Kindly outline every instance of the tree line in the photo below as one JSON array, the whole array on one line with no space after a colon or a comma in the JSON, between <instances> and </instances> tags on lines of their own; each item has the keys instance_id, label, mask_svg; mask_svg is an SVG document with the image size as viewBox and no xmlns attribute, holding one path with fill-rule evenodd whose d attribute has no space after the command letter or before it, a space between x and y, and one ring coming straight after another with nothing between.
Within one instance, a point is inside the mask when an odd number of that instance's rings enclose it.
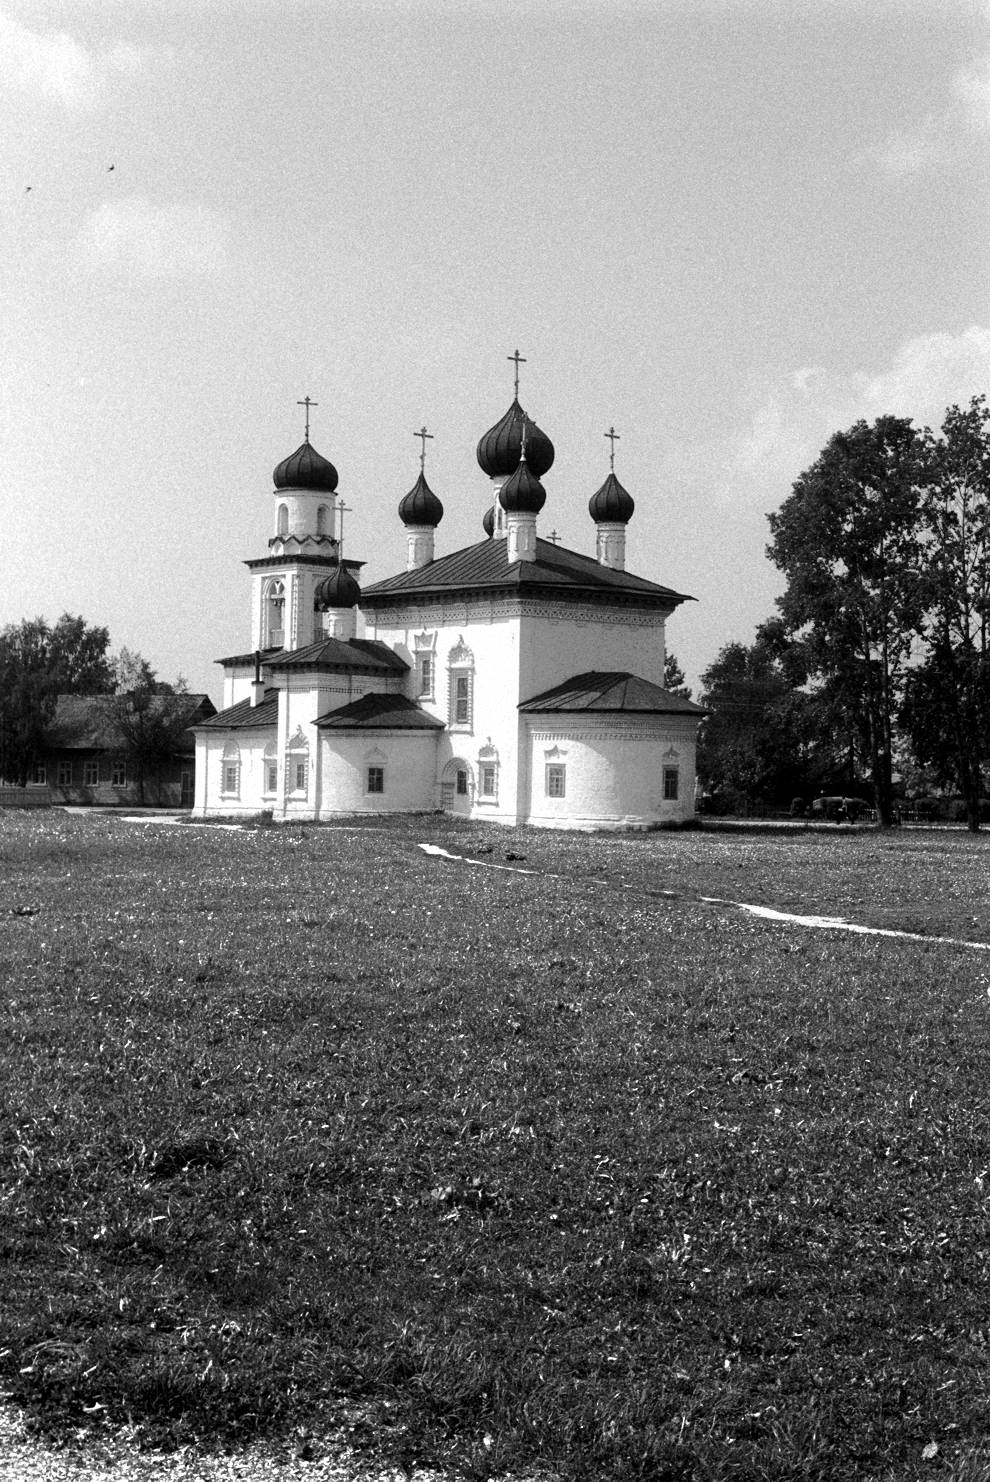
<instances>
[{"instance_id":1,"label":"tree line","mask_svg":"<svg viewBox=\"0 0 990 1482\"><path fill-rule=\"evenodd\" d=\"M699 778L730 805L744 799L777 802L867 780L881 825L896 821L897 783L953 790L962 800L968 827L978 829L990 762L990 411L983 395L964 408L951 406L938 433L889 415L834 434L813 464L799 476L782 508L768 516L772 538L766 551L787 583L774 615L759 627L753 644L729 643L702 676L701 701L709 710L699 745Z\"/></svg>"},{"instance_id":2,"label":"tree line","mask_svg":"<svg viewBox=\"0 0 990 1482\"><path fill-rule=\"evenodd\" d=\"M172 683L161 680L144 657L125 648L112 655L108 629L87 623L83 617L64 613L53 626L40 617L0 629L0 779L24 787L46 752L59 695L105 697L105 711L111 729L138 782L140 797L144 802L145 782L176 754L180 738L188 722L188 689L181 677Z\"/></svg>"}]
</instances>

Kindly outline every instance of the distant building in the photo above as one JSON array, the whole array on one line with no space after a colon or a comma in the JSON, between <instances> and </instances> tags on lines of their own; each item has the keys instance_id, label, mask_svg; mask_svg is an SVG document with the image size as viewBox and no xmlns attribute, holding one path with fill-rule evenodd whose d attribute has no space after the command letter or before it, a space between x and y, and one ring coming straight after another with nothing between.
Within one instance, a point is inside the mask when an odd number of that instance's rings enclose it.
<instances>
[{"instance_id":1,"label":"distant building","mask_svg":"<svg viewBox=\"0 0 990 1482\"><path fill-rule=\"evenodd\" d=\"M436 556L435 536L444 508L425 479L425 452L417 481L397 507L407 535L407 569L361 591L358 561L342 560L337 470L306 441L274 470L275 528L266 556L246 562L252 574L251 650L220 661L225 669L224 709L197 727L195 814L206 817L270 814L277 820L320 819L342 814L444 810L476 819L564 828L644 827L686 820L694 811L696 734L703 709L663 688L666 620L687 597L625 570L626 532L635 504L612 470L588 503L596 534L596 557L569 550L537 533L554 446L519 406L518 396L478 444L477 459L489 482L481 541L451 554Z\"/></svg>"},{"instance_id":2,"label":"distant building","mask_svg":"<svg viewBox=\"0 0 990 1482\"><path fill-rule=\"evenodd\" d=\"M28 791L40 796L47 790L48 800L55 804L137 805L141 799L141 780L113 721L114 697L61 695ZM188 725L172 757L144 775L145 801L161 806L191 807L194 800L195 735L191 728L216 714L216 708L206 694L192 694L181 697L186 703Z\"/></svg>"}]
</instances>

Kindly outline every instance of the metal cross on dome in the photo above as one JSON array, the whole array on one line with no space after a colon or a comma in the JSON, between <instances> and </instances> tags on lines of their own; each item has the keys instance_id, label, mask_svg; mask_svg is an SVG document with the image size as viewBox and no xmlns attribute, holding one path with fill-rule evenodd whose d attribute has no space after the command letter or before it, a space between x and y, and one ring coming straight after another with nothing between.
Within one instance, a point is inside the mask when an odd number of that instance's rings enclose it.
<instances>
[{"instance_id":1,"label":"metal cross on dome","mask_svg":"<svg viewBox=\"0 0 990 1482\"><path fill-rule=\"evenodd\" d=\"M309 416L310 408L320 405L314 402L308 395L302 400L296 402L305 408L305 440L309 442Z\"/></svg>"},{"instance_id":2,"label":"metal cross on dome","mask_svg":"<svg viewBox=\"0 0 990 1482\"><path fill-rule=\"evenodd\" d=\"M421 439L421 472L425 472L425 446L426 440L433 440L433 435L429 434L424 423L422 428L413 434L416 437Z\"/></svg>"},{"instance_id":3,"label":"metal cross on dome","mask_svg":"<svg viewBox=\"0 0 990 1482\"><path fill-rule=\"evenodd\" d=\"M602 436L610 440L610 467L612 472L614 472L614 442L620 439L620 435L615 432L614 426L610 426L609 430Z\"/></svg>"},{"instance_id":4,"label":"metal cross on dome","mask_svg":"<svg viewBox=\"0 0 990 1482\"><path fill-rule=\"evenodd\" d=\"M338 522L337 559L338 565L343 565L343 543L344 537L343 530L344 522L343 520L344 514L352 512L352 507L347 506L341 501L337 506L337 512L339 517Z\"/></svg>"},{"instance_id":5,"label":"metal cross on dome","mask_svg":"<svg viewBox=\"0 0 990 1482\"><path fill-rule=\"evenodd\" d=\"M519 380L519 365L522 363L527 363L526 358L521 356L517 348L514 354L506 358L515 362L515 396L518 400Z\"/></svg>"}]
</instances>

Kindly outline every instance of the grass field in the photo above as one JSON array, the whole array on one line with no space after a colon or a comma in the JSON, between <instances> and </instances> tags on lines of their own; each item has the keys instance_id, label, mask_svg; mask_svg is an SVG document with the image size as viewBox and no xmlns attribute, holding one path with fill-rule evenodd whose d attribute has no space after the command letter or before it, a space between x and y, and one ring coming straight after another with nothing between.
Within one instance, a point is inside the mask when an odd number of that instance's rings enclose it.
<instances>
[{"instance_id":1,"label":"grass field","mask_svg":"<svg viewBox=\"0 0 990 1482\"><path fill-rule=\"evenodd\" d=\"M257 1437L322 1437L334 1430L401 1463L430 1458L480 1478L536 1464L570 1479L974 1479L990 1473L990 951L772 924L698 899L704 895L972 941L990 941L990 840L961 834L672 834L598 838L476 828L431 816L377 827L225 830L137 825L112 817L0 814L0 970L4 983L0 1148L0 1383L46 1432L135 1424L150 1444L226 1444ZM501 865L512 852L525 874L428 857L419 841Z\"/></svg>"}]
</instances>

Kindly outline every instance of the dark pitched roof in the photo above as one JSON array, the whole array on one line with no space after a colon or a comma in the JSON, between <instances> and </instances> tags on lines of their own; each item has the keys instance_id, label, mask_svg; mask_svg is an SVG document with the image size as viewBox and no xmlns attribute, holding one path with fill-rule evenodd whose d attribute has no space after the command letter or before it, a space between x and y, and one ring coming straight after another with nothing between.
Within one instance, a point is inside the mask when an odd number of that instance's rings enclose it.
<instances>
[{"instance_id":1,"label":"dark pitched roof","mask_svg":"<svg viewBox=\"0 0 990 1482\"><path fill-rule=\"evenodd\" d=\"M120 697L109 695L58 695L55 714L45 733L45 743L48 748L85 750L120 749L123 743L114 721L114 705ZM189 727L196 725L201 717L211 716L216 712L213 703L205 693L182 695ZM160 704L173 700L174 696L164 695L160 697Z\"/></svg>"},{"instance_id":2,"label":"dark pitched roof","mask_svg":"<svg viewBox=\"0 0 990 1482\"><path fill-rule=\"evenodd\" d=\"M556 686L521 703L518 708L523 712L582 712L644 714L681 714L702 716L707 713L703 708L650 682L626 672L607 672L591 671L573 677Z\"/></svg>"},{"instance_id":3,"label":"dark pitched roof","mask_svg":"<svg viewBox=\"0 0 990 1482\"><path fill-rule=\"evenodd\" d=\"M242 665L254 665L256 660L256 651L248 653L220 658L214 662L227 666ZM287 651L277 647L273 647L260 651L262 664L267 664L271 659Z\"/></svg>"},{"instance_id":4,"label":"dark pitched roof","mask_svg":"<svg viewBox=\"0 0 990 1482\"><path fill-rule=\"evenodd\" d=\"M262 700L256 706L251 705L250 699L246 699L231 707L217 713L200 725L197 729L254 729L272 727L277 724L279 691L273 687L265 690Z\"/></svg>"},{"instance_id":5,"label":"dark pitched roof","mask_svg":"<svg viewBox=\"0 0 990 1482\"><path fill-rule=\"evenodd\" d=\"M410 699L401 695L377 694L371 693L347 705L326 713L315 722L320 729L406 729L435 730L444 729L443 722L431 715Z\"/></svg>"},{"instance_id":6,"label":"dark pitched roof","mask_svg":"<svg viewBox=\"0 0 990 1482\"><path fill-rule=\"evenodd\" d=\"M538 538L536 561L508 563L506 539L486 539L411 571L405 571L363 589L362 608L389 607L395 599L439 593L497 589L509 592L551 593L556 596L636 598L649 605L670 610L690 597L632 574L605 567L595 559Z\"/></svg>"},{"instance_id":7,"label":"dark pitched roof","mask_svg":"<svg viewBox=\"0 0 990 1482\"><path fill-rule=\"evenodd\" d=\"M286 650L265 661L266 668L273 670L297 669L314 670L403 673L410 667L386 644L378 640L325 638L297 650Z\"/></svg>"}]
</instances>

